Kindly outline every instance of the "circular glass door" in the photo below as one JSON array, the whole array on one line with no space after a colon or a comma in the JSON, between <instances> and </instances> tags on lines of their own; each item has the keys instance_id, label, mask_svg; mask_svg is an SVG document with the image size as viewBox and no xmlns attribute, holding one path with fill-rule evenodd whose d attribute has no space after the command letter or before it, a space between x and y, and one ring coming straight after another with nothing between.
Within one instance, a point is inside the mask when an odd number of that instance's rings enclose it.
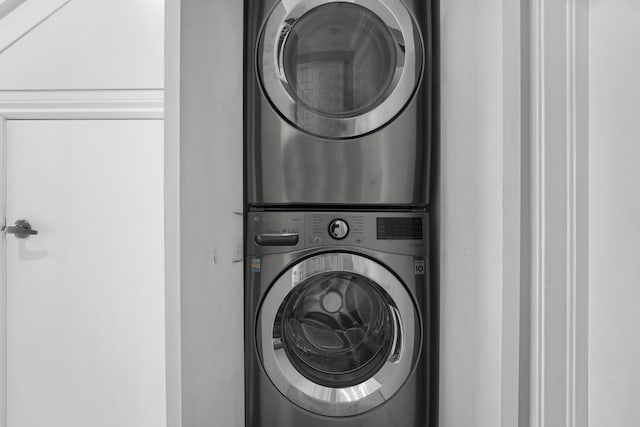
<instances>
[{"instance_id":1,"label":"circular glass door","mask_svg":"<svg viewBox=\"0 0 640 427\"><path fill-rule=\"evenodd\" d=\"M308 109L332 117L348 117L365 113L380 104L390 91L397 68L395 42L391 32L381 19L368 9L351 3L335 3L317 7L301 17L292 27L284 44L283 63L286 86L294 99Z\"/></svg>"},{"instance_id":2,"label":"circular glass door","mask_svg":"<svg viewBox=\"0 0 640 427\"><path fill-rule=\"evenodd\" d=\"M351 138L370 132L384 125L401 111L414 93L422 72L422 47L419 33L409 13L400 0L357 0L350 2L327 0L294 0L285 3L279 3L270 15L263 29L258 58L259 71L263 88L274 106L282 116L298 128L315 135L328 138Z\"/></svg>"},{"instance_id":3,"label":"circular glass door","mask_svg":"<svg viewBox=\"0 0 640 427\"><path fill-rule=\"evenodd\" d=\"M279 336L289 359L300 373L315 383L331 387L346 387L364 382L380 369L390 354L397 329L388 298L376 284L363 276L345 272L332 272L315 275L296 288L280 307L281 313L274 326L274 336Z\"/></svg>"},{"instance_id":4,"label":"circular glass door","mask_svg":"<svg viewBox=\"0 0 640 427\"><path fill-rule=\"evenodd\" d=\"M384 267L372 260L358 255L342 253L331 253L314 256L292 267L276 281L265 297L258 316L257 341L260 358L267 374L276 387L295 404L318 414L332 416L347 416L365 412L383 403L399 389L408 377L420 346L420 335L418 317L410 296L402 283Z\"/></svg>"}]
</instances>

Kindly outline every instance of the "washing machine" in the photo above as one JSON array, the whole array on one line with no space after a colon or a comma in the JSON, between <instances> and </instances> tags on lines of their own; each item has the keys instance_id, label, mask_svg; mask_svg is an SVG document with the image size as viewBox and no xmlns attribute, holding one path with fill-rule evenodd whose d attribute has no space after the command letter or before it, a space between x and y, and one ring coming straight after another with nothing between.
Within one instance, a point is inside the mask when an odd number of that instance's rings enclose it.
<instances>
[{"instance_id":1,"label":"washing machine","mask_svg":"<svg viewBox=\"0 0 640 427\"><path fill-rule=\"evenodd\" d=\"M428 267L428 218L425 212L293 212L251 211L247 218L245 302L246 422L247 427L390 427L425 427L430 416L431 407L430 384L435 378L430 367L435 356L433 345L433 316Z\"/></svg>"},{"instance_id":2,"label":"washing machine","mask_svg":"<svg viewBox=\"0 0 640 427\"><path fill-rule=\"evenodd\" d=\"M245 0L245 72L244 109L247 185L247 200L250 205L266 207L284 205L365 205L410 207L427 204L429 199L429 172L433 109L432 8L430 0Z\"/></svg>"}]
</instances>

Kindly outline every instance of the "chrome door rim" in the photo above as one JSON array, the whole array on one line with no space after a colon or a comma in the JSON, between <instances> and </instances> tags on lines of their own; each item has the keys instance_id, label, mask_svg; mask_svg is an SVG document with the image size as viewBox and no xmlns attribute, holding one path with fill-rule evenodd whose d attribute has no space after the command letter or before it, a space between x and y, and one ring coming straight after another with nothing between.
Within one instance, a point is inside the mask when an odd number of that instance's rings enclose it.
<instances>
[{"instance_id":1,"label":"chrome door rim","mask_svg":"<svg viewBox=\"0 0 640 427\"><path fill-rule=\"evenodd\" d=\"M379 406L393 396L407 380L412 371L416 352L419 351L420 331L416 329L416 309L409 293L399 279L383 266L372 260L359 255L347 253L325 253L307 259L293 266L277 279L268 292L261 306L258 317L256 342L262 365L271 381L283 395L298 406L315 413L327 416L347 416L360 414ZM399 333L402 344L388 358L384 365L371 377L360 384L341 388L333 388L314 383L298 372L286 355L281 340L273 337L273 328L279 308L293 289L315 275L330 272L356 273L368 278L378 284L387 294L395 305L395 315L399 323Z\"/></svg>"},{"instance_id":2,"label":"chrome door rim","mask_svg":"<svg viewBox=\"0 0 640 427\"><path fill-rule=\"evenodd\" d=\"M258 77L263 89L278 112L289 122L301 130L319 137L334 139L344 139L357 137L371 132L385 125L404 109L411 99L419 84L423 70L423 46L420 34L409 11L401 0L281 0L273 9L262 28L257 56ZM381 103L362 114L349 117L331 117L317 112L297 102L291 95L288 89L288 83L282 62L282 54L289 33L300 18L313 9L330 3L349 3L361 6L371 11L386 24L396 43L396 50L403 59L401 66L397 65L389 93ZM296 117L301 106L305 115L320 123L324 122L330 125L339 124L340 134L325 135L315 133L299 128Z\"/></svg>"}]
</instances>

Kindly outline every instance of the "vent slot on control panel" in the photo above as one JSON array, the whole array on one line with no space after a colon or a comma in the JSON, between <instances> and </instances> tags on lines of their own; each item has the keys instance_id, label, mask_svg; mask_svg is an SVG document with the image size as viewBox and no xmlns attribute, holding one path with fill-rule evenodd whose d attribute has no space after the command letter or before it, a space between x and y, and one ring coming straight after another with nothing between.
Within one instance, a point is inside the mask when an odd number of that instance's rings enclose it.
<instances>
[{"instance_id":1,"label":"vent slot on control panel","mask_svg":"<svg viewBox=\"0 0 640 427\"><path fill-rule=\"evenodd\" d=\"M378 217L376 220L377 240L423 240L423 229L422 218L390 217Z\"/></svg>"}]
</instances>

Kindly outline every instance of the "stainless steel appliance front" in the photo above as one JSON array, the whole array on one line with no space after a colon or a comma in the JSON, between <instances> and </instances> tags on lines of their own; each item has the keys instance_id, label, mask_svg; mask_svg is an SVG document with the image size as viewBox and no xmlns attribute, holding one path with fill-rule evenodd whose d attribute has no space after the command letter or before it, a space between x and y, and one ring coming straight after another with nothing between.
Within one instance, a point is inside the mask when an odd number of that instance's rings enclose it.
<instances>
[{"instance_id":1,"label":"stainless steel appliance front","mask_svg":"<svg viewBox=\"0 0 640 427\"><path fill-rule=\"evenodd\" d=\"M245 106L248 200L251 205L310 204L349 204L422 205L427 204L432 106L432 79L430 2L393 0L264 0L247 2L247 25Z\"/></svg>"},{"instance_id":2,"label":"stainless steel appliance front","mask_svg":"<svg viewBox=\"0 0 640 427\"><path fill-rule=\"evenodd\" d=\"M247 425L253 427L317 427L338 424L344 427L416 427L425 425L430 408L429 383L433 377L429 368L432 353L430 295L428 276L427 214L414 212L253 212L248 213L247 222L246 301Z\"/></svg>"}]
</instances>

